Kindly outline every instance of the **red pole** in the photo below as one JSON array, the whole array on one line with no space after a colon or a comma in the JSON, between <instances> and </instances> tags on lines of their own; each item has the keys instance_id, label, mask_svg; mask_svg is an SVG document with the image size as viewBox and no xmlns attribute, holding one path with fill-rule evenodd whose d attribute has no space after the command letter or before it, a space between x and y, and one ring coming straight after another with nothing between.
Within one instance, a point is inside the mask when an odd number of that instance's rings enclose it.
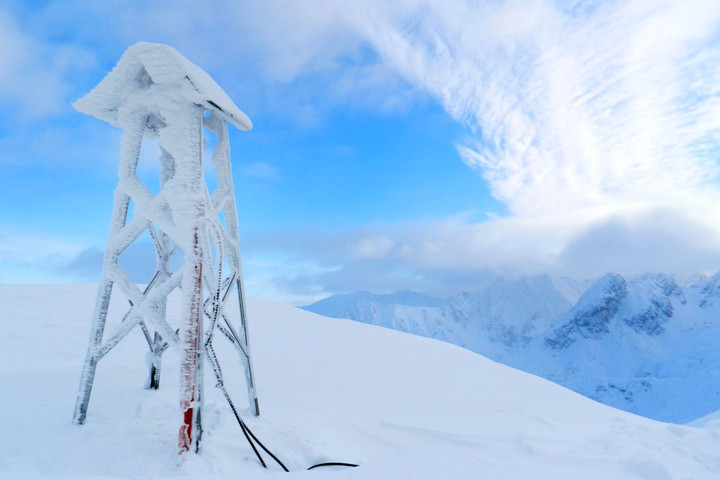
<instances>
[{"instance_id":1,"label":"red pole","mask_svg":"<svg viewBox=\"0 0 720 480\"><path fill-rule=\"evenodd\" d=\"M199 246L198 232L196 228L194 236L192 264L187 273L192 276L186 284L191 283L191 292L184 292L185 295L190 295L189 310L188 315L181 329L182 358L181 363L181 390L180 405L183 417L179 433L179 454L190 451L192 447L197 452L200 432L199 412L200 380L199 370L200 364L201 307L202 301L202 252Z\"/></svg>"}]
</instances>

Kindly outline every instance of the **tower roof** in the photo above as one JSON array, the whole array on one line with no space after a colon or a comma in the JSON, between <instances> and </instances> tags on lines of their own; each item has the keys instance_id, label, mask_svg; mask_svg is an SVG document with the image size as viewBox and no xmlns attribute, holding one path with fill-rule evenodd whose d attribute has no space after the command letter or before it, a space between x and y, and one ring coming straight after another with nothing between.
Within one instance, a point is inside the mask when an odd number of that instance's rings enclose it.
<instances>
[{"instance_id":1,"label":"tower roof","mask_svg":"<svg viewBox=\"0 0 720 480\"><path fill-rule=\"evenodd\" d=\"M144 42L139 42L128 48L112 70L96 87L73 104L74 109L120 127L118 110L128 101L132 101L132 97L153 85L173 87L188 82L190 87L183 90L191 97L186 99L216 112L227 121L241 130L251 130L252 122L234 103L218 84L202 69L189 61L175 49L167 45Z\"/></svg>"}]
</instances>

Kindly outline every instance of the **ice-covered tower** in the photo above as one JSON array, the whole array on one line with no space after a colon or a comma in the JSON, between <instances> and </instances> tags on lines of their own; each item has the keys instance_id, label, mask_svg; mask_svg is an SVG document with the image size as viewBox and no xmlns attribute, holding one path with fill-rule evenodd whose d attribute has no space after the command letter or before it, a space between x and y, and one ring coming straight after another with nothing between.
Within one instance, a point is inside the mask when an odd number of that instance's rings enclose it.
<instances>
[{"instance_id":1,"label":"ice-covered tower","mask_svg":"<svg viewBox=\"0 0 720 480\"><path fill-rule=\"evenodd\" d=\"M127 50L110 73L88 94L73 104L76 109L122 129L121 160L110 229L93 319L88 351L83 370L74 418L76 424L84 423L97 363L136 326L141 328L149 346L150 388L158 388L161 356L167 347L177 345L181 349L180 384L181 427L179 437L179 451L197 450L201 431L200 418L203 390L203 359L207 360L217 376L220 372L212 342L214 332L219 331L236 346L245 368L250 409L255 415L259 414L249 348L238 242L237 215L232 184L227 122L242 130L252 129L251 121L206 73L169 46L142 42L135 44ZM154 277L144 289L137 286L119 263L120 255L146 231L153 241L157 259ZM136 174L143 140L154 139L159 144L160 190L155 196ZM211 193L205 180L205 129L218 138L211 156L217 178L217 188ZM128 309L122 318L108 322L108 309L112 290L119 290L127 300ZM172 325L166 314L168 296L177 289L181 292L182 306L180 318ZM239 311L239 329L225 312L227 299L237 295Z\"/></svg>"}]
</instances>

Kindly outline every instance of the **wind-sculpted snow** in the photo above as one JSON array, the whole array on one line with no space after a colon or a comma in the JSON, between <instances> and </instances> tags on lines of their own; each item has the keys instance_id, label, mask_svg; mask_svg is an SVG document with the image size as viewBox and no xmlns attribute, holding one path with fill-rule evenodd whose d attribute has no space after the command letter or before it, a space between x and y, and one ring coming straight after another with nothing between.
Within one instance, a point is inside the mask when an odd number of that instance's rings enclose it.
<instances>
[{"instance_id":1,"label":"wind-sculpted snow","mask_svg":"<svg viewBox=\"0 0 720 480\"><path fill-rule=\"evenodd\" d=\"M666 274L648 274L629 279L609 273L589 286L567 280L542 276L512 281L499 280L476 292L463 293L442 301L435 299L423 306L389 305L393 295L382 296L383 301L368 293L358 296L332 297L324 302L336 301L336 308L320 308L318 303L305 308L330 316L347 318L381 325L454 343L493 359L552 380L598 401L652 418L677 422L689 421L720 408L720 354L716 344L720 334L720 274L698 279L689 286L682 287ZM350 299L354 310L340 307ZM366 314L374 311L372 319Z\"/></svg>"}]
</instances>

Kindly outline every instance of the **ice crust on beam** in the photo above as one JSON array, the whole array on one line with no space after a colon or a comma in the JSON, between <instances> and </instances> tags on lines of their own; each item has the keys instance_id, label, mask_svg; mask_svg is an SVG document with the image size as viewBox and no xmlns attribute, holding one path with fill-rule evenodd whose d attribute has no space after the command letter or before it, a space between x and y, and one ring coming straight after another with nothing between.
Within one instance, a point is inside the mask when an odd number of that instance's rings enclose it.
<instances>
[{"instance_id":1,"label":"ice crust on beam","mask_svg":"<svg viewBox=\"0 0 720 480\"><path fill-rule=\"evenodd\" d=\"M233 102L220 86L203 70L188 60L175 49L166 45L144 42L139 42L128 48L111 72L90 93L73 103L73 107L81 112L95 117L117 127L123 127L119 110L133 104L134 97L141 96L156 86L162 86L163 92L180 91L184 100L190 99L195 103L217 113L225 120L241 130L251 130L252 122Z\"/></svg>"}]
</instances>

